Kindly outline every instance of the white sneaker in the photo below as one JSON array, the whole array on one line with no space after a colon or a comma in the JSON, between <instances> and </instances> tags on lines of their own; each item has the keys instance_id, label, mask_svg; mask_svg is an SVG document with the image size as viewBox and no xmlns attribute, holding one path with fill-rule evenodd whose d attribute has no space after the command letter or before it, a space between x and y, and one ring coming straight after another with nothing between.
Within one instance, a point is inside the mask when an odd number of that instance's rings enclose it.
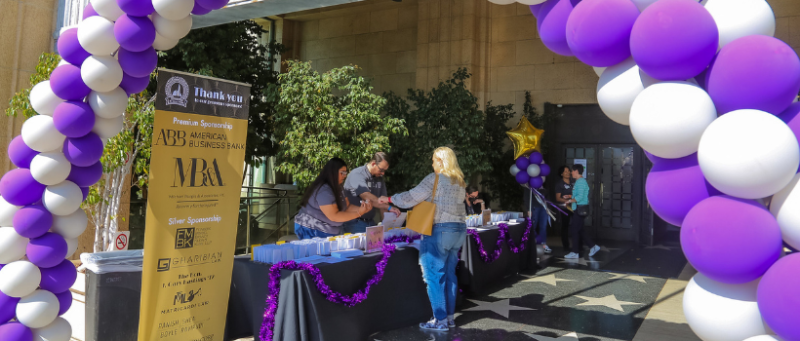
<instances>
[{"instance_id":1,"label":"white sneaker","mask_svg":"<svg viewBox=\"0 0 800 341\"><path fill-rule=\"evenodd\" d=\"M579 257L579 255L578 254L574 252L571 252L563 257L566 259L578 259Z\"/></svg>"},{"instance_id":2,"label":"white sneaker","mask_svg":"<svg viewBox=\"0 0 800 341\"><path fill-rule=\"evenodd\" d=\"M549 246L543 244L543 249L545 254L548 254L552 253L552 249L548 247Z\"/></svg>"},{"instance_id":3,"label":"white sneaker","mask_svg":"<svg viewBox=\"0 0 800 341\"><path fill-rule=\"evenodd\" d=\"M596 245L590 249L589 254L590 257L594 256L597 252L599 252L601 248L600 247L599 245Z\"/></svg>"}]
</instances>

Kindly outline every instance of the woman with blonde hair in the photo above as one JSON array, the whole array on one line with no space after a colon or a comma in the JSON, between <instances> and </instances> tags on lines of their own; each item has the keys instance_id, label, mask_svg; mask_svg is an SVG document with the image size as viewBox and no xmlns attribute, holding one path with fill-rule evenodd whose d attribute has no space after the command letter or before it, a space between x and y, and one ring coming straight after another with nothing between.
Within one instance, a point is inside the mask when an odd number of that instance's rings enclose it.
<instances>
[{"instance_id":1,"label":"woman with blonde hair","mask_svg":"<svg viewBox=\"0 0 800 341\"><path fill-rule=\"evenodd\" d=\"M425 177L419 185L407 192L396 194L390 198L380 197L379 202L393 204L402 208L411 208L423 201L430 200L436 205L433 228L430 236L423 236L420 251L420 263L434 315L430 322L420 323L420 328L441 331L445 331L455 327L454 317L456 296L458 289L456 271L458 260L458 252L465 241L466 233L464 202L466 193L463 173L459 167L455 154L450 148L440 147L434 151L432 159L434 172ZM437 183L436 196L432 198L435 183Z\"/></svg>"}]
</instances>

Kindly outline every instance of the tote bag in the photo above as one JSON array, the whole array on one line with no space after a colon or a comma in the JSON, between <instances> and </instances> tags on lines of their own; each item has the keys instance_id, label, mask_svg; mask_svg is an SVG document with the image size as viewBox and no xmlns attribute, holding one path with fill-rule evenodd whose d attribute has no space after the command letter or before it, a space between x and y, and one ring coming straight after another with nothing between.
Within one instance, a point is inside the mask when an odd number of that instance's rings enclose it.
<instances>
[{"instance_id":1,"label":"tote bag","mask_svg":"<svg viewBox=\"0 0 800 341\"><path fill-rule=\"evenodd\" d=\"M436 174L433 190L430 202L424 201L415 206L406 219L408 219L406 226L408 228L423 235L431 236L436 206L433 202L434 198L435 198L438 185L438 174Z\"/></svg>"}]
</instances>

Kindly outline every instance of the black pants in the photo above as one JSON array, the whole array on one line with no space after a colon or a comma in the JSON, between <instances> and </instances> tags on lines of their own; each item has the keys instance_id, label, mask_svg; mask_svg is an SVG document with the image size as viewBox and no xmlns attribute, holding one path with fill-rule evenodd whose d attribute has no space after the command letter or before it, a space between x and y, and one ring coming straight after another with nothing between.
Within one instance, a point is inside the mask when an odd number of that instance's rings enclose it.
<instances>
[{"instance_id":1,"label":"black pants","mask_svg":"<svg viewBox=\"0 0 800 341\"><path fill-rule=\"evenodd\" d=\"M569 230L572 244L571 251L577 254L580 254L582 250L582 246L584 243L590 247L595 246L595 242L590 234L586 233L584 225L585 218L577 215L574 215L571 220Z\"/></svg>"},{"instance_id":2,"label":"black pants","mask_svg":"<svg viewBox=\"0 0 800 341\"><path fill-rule=\"evenodd\" d=\"M569 231L572 214L571 212L567 211L569 213L565 214L561 213L561 239L563 248L566 250L570 249L570 235Z\"/></svg>"}]
</instances>

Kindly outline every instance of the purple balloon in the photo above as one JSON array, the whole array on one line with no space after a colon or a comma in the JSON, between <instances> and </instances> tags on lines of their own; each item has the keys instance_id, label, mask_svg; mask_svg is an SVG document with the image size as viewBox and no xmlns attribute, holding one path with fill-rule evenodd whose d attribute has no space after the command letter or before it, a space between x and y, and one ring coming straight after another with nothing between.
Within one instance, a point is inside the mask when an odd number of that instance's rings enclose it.
<instances>
[{"instance_id":1,"label":"purple balloon","mask_svg":"<svg viewBox=\"0 0 800 341\"><path fill-rule=\"evenodd\" d=\"M158 58L156 51L151 47L139 52L131 51L123 48L119 48L118 59L124 73L136 77L145 77L150 75L154 71L157 66Z\"/></svg>"},{"instance_id":2,"label":"purple balloon","mask_svg":"<svg viewBox=\"0 0 800 341\"><path fill-rule=\"evenodd\" d=\"M92 132L82 137L76 138L67 138L64 143L62 150L67 160L75 166L84 167L92 166L99 161L103 151L103 145L102 141L98 135Z\"/></svg>"},{"instance_id":3,"label":"purple balloon","mask_svg":"<svg viewBox=\"0 0 800 341\"><path fill-rule=\"evenodd\" d=\"M800 340L800 312L798 308L800 304L800 270L800 254L795 253L784 257L776 262L766 273L759 283L757 294L758 307L762 317L770 328L785 340Z\"/></svg>"},{"instance_id":4,"label":"purple balloon","mask_svg":"<svg viewBox=\"0 0 800 341\"><path fill-rule=\"evenodd\" d=\"M521 170L525 170L530 164L530 162L528 158L524 156L518 157L515 161L516 166Z\"/></svg>"},{"instance_id":5,"label":"purple balloon","mask_svg":"<svg viewBox=\"0 0 800 341\"><path fill-rule=\"evenodd\" d=\"M0 325L0 336L3 336L2 341L33 341L33 334L31 330L27 327L17 322L13 322Z\"/></svg>"},{"instance_id":6,"label":"purple balloon","mask_svg":"<svg viewBox=\"0 0 800 341\"><path fill-rule=\"evenodd\" d=\"M539 188L543 185L543 181L541 177L539 176L535 176L537 177L532 177L530 178L528 183L531 187L532 188L536 189Z\"/></svg>"},{"instance_id":7,"label":"purple balloon","mask_svg":"<svg viewBox=\"0 0 800 341\"><path fill-rule=\"evenodd\" d=\"M549 0L543 3L538 13L537 28L541 39L545 46L555 53L566 56L573 56L566 38L567 21L574 7L580 0Z\"/></svg>"},{"instance_id":8,"label":"purple balloon","mask_svg":"<svg viewBox=\"0 0 800 341\"><path fill-rule=\"evenodd\" d=\"M95 122L95 114L89 105L83 102L75 101L66 101L58 105L55 110L53 116L54 124L57 130L66 136L75 138L84 136L90 132L94 126Z\"/></svg>"},{"instance_id":9,"label":"purple balloon","mask_svg":"<svg viewBox=\"0 0 800 341\"><path fill-rule=\"evenodd\" d=\"M787 109L800 91L800 59L790 46L778 39L768 36L752 35L735 40L722 48L706 74L706 88L720 115L732 111L742 109L757 109L777 115Z\"/></svg>"},{"instance_id":10,"label":"purple balloon","mask_svg":"<svg viewBox=\"0 0 800 341\"><path fill-rule=\"evenodd\" d=\"M29 169L15 169L6 173L0 180L0 195L8 202L16 206L25 206L35 203L41 199L46 187L46 186L36 181L32 176Z\"/></svg>"},{"instance_id":11,"label":"purple balloon","mask_svg":"<svg viewBox=\"0 0 800 341\"><path fill-rule=\"evenodd\" d=\"M154 7L151 0L117 0L118 6L127 14L133 16L142 17L146 17L154 12Z\"/></svg>"},{"instance_id":12,"label":"purple balloon","mask_svg":"<svg viewBox=\"0 0 800 341\"><path fill-rule=\"evenodd\" d=\"M96 12L91 4L92 3L88 3L84 10L83 14L82 19L85 19L92 16L96 16L100 15Z\"/></svg>"},{"instance_id":13,"label":"purple balloon","mask_svg":"<svg viewBox=\"0 0 800 341\"><path fill-rule=\"evenodd\" d=\"M66 64L57 67L52 73L50 79L51 88L57 96L65 100L69 100L82 101L92 91L83 81L81 77L80 67L70 64Z\"/></svg>"},{"instance_id":14,"label":"purple balloon","mask_svg":"<svg viewBox=\"0 0 800 341\"><path fill-rule=\"evenodd\" d=\"M24 142L21 135L15 137L9 145L8 150L8 156L11 162L15 165L20 168L30 168L30 164L32 160L39 152L32 149L27 146Z\"/></svg>"},{"instance_id":15,"label":"purple balloon","mask_svg":"<svg viewBox=\"0 0 800 341\"><path fill-rule=\"evenodd\" d=\"M527 183L530 179L530 177L525 170L520 170L515 176L516 180L519 184L523 184Z\"/></svg>"},{"instance_id":16,"label":"purple balloon","mask_svg":"<svg viewBox=\"0 0 800 341\"><path fill-rule=\"evenodd\" d=\"M717 51L719 36L717 27L713 18L706 9L695 0L659 0L648 7L643 11L633 26L630 42L632 56L641 69L647 74L657 79L666 81L675 80L684 80L695 77L707 68Z\"/></svg>"},{"instance_id":17,"label":"purple balloon","mask_svg":"<svg viewBox=\"0 0 800 341\"><path fill-rule=\"evenodd\" d=\"M58 316L65 314L70 308L73 301L72 293L68 290L63 292L55 294L56 297L59 303L59 309Z\"/></svg>"},{"instance_id":18,"label":"purple balloon","mask_svg":"<svg viewBox=\"0 0 800 341\"><path fill-rule=\"evenodd\" d=\"M551 170L549 165L545 164L541 164L539 165L540 169L540 176L547 176L550 174Z\"/></svg>"},{"instance_id":19,"label":"purple balloon","mask_svg":"<svg viewBox=\"0 0 800 341\"><path fill-rule=\"evenodd\" d=\"M702 201L692 208L684 220L681 232L681 244L686 258L698 271L715 281L732 284L740 284L752 281L762 276L781 256L782 246L781 230L776 220L764 206L753 200L746 200L723 195L710 197Z\"/></svg>"},{"instance_id":20,"label":"purple balloon","mask_svg":"<svg viewBox=\"0 0 800 341\"><path fill-rule=\"evenodd\" d=\"M228 0L195 0L195 3L207 9L216 10L223 8L228 2Z\"/></svg>"},{"instance_id":21,"label":"purple balloon","mask_svg":"<svg viewBox=\"0 0 800 341\"><path fill-rule=\"evenodd\" d=\"M672 225L681 226L686 216L695 205L711 196L723 194L708 184L698 164L697 153L678 159L664 159L654 165L647 177L646 186L646 193L648 201L657 215Z\"/></svg>"},{"instance_id":22,"label":"purple balloon","mask_svg":"<svg viewBox=\"0 0 800 341\"><path fill-rule=\"evenodd\" d=\"M8 322L15 317L15 311L17 303L20 301L20 298L12 297L8 296L1 292L0 293L0 325Z\"/></svg>"},{"instance_id":23,"label":"purple balloon","mask_svg":"<svg viewBox=\"0 0 800 341\"><path fill-rule=\"evenodd\" d=\"M88 187L95 184L102 177L103 169L101 161L87 167L72 166L69 174L67 180L71 181L80 187Z\"/></svg>"},{"instance_id":24,"label":"purple balloon","mask_svg":"<svg viewBox=\"0 0 800 341\"><path fill-rule=\"evenodd\" d=\"M207 14L211 12L212 10L199 5L196 1L193 8L193 9L191 13L195 15L201 16Z\"/></svg>"},{"instance_id":25,"label":"purple balloon","mask_svg":"<svg viewBox=\"0 0 800 341\"><path fill-rule=\"evenodd\" d=\"M66 240L62 236L51 232L49 232L38 238L31 239L26 249L26 254L30 262L41 268L51 268L61 264L67 255L68 247Z\"/></svg>"},{"instance_id":26,"label":"purple balloon","mask_svg":"<svg viewBox=\"0 0 800 341\"><path fill-rule=\"evenodd\" d=\"M669 159L662 158L654 155L646 151L644 151L645 155L653 164L658 164L656 163L662 162Z\"/></svg>"},{"instance_id":27,"label":"purple balloon","mask_svg":"<svg viewBox=\"0 0 800 341\"><path fill-rule=\"evenodd\" d=\"M530 162L530 164L538 164L542 163L543 159L543 155L539 152L532 152L529 156L528 158Z\"/></svg>"},{"instance_id":28,"label":"purple balloon","mask_svg":"<svg viewBox=\"0 0 800 341\"><path fill-rule=\"evenodd\" d=\"M90 187L80 187L83 197L84 202L87 198L90 191ZM74 166L73 167L74 169Z\"/></svg>"},{"instance_id":29,"label":"purple balloon","mask_svg":"<svg viewBox=\"0 0 800 341\"><path fill-rule=\"evenodd\" d=\"M53 221L53 216L46 208L41 205L30 205L22 208L15 213L13 219L14 230L20 235L27 238L35 238L40 237L46 233L52 227Z\"/></svg>"},{"instance_id":30,"label":"purple balloon","mask_svg":"<svg viewBox=\"0 0 800 341\"><path fill-rule=\"evenodd\" d=\"M156 31L153 23L147 16L138 17L125 14L119 17L114 25L114 34L121 47L126 50L134 52L140 52L152 47L154 41L156 36Z\"/></svg>"},{"instance_id":31,"label":"purple balloon","mask_svg":"<svg viewBox=\"0 0 800 341\"><path fill-rule=\"evenodd\" d=\"M630 37L632 28L640 13L636 5L631 0L595 0L591 1L583 1L576 6L567 20L566 37L570 49L579 60L591 66L600 67L606 67L618 64L631 56L630 45Z\"/></svg>"},{"instance_id":32,"label":"purple balloon","mask_svg":"<svg viewBox=\"0 0 800 341\"><path fill-rule=\"evenodd\" d=\"M141 92L146 89L149 83L150 79L150 75L143 77L134 77L127 74L123 72L123 78L120 87L125 90L128 96Z\"/></svg>"},{"instance_id":33,"label":"purple balloon","mask_svg":"<svg viewBox=\"0 0 800 341\"><path fill-rule=\"evenodd\" d=\"M778 116L782 120L787 124L794 134L796 138L800 141L800 102L791 105ZM800 172L800 166L797 171Z\"/></svg>"},{"instance_id":34,"label":"purple balloon","mask_svg":"<svg viewBox=\"0 0 800 341\"><path fill-rule=\"evenodd\" d=\"M544 3L540 3L542 4L532 5L530 5L529 8L534 17L538 18L538 16Z\"/></svg>"},{"instance_id":35,"label":"purple balloon","mask_svg":"<svg viewBox=\"0 0 800 341\"><path fill-rule=\"evenodd\" d=\"M68 291L75 281L77 277L77 272L75 267L71 261L64 259L57 265L51 268L41 269L42 278L40 284L41 289L47 290L55 294Z\"/></svg>"},{"instance_id":36,"label":"purple balloon","mask_svg":"<svg viewBox=\"0 0 800 341\"><path fill-rule=\"evenodd\" d=\"M72 28L65 31L58 37L57 48L60 56L65 60L71 64L80 66L91 54L86 51L80 44L77 37L77 28Z\"/></svg>"}]
</instances>

